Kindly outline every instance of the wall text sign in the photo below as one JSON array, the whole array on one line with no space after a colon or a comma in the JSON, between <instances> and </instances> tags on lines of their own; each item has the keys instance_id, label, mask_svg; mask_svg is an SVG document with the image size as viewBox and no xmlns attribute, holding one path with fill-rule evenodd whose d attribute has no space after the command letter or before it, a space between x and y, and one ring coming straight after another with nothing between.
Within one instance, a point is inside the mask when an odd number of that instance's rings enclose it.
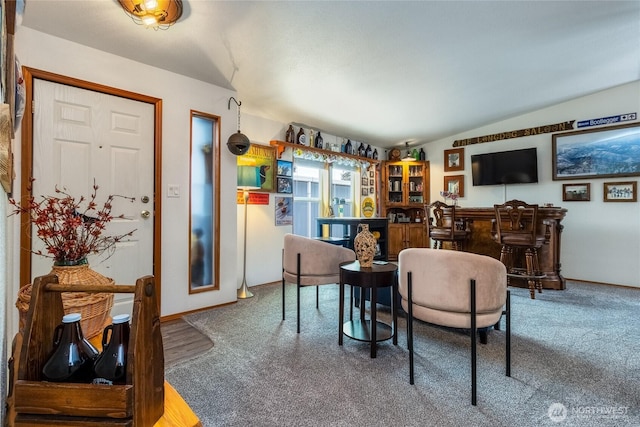
<instances>
[{"instance_id":1,"label":"wall text sign","mask_svg":"<svg viewBox=\"0 0 640 427\"><path fill-rule=\"evenodd\" d=\"M457 147L502 140L529 136L547 133L554 133L573 129L574 120L559 123L510 131L459 140L454 141L453 147Z\"/></svg>"}]
</instances>

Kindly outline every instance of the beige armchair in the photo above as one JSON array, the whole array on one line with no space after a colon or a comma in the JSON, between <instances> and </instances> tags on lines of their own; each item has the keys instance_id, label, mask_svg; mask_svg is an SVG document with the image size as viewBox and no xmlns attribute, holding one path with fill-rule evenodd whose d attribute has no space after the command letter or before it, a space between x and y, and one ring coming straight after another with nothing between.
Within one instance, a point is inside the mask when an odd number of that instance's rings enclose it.
<instances>
[{"instance_id":1,"label":"beige armchair","mask_svg":"<svg viewBox=\"0 0 640 427\"><path fill-rule=\"evenodd\" d=\"M324 242L292 234L286 234L284 238L282 287L282 317L285 321L285 283L295 283L297 287L297 332L300 333L300 289L304 286L316 286L316 308L319 308L319 294L318 285L339 283L340 271L340 263L356 260L355 252L350 249Z\"/></svg>"},{"instance_id":2,"label":"beige armchair","mask_svg":"<svg viewBox=\"0 0 640 427\"><path fill-rule=\"evenodd\" d=\"M413 325L414 318L437 325L454 328L470 329L471 345L472 404L476 406L476 365L478 328L498 327L501 316L505 313L506 327L506 376L510 376L510 300L507 285L506 267L499 261L490 257L466 252L437 250L426 248L412 248L401 251L399 255L399 289L402 307L407 313L407 336L410 359L410 384L414 384Z\"/></svg>"}]
</instances>

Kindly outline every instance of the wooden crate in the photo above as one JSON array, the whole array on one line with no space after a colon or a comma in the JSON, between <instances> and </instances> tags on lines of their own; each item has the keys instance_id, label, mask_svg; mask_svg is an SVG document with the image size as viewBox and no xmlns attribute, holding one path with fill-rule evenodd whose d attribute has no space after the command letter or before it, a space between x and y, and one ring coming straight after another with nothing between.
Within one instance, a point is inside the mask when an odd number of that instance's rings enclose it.
<instances>
[{"instance_id":1,"label":"wooden crate","mask_svg":"<svg viewBox=\"0 0 640 427\"><path fill-rule=\"evenodd\" d=\"M151 426L164 414L164 357L154 277L148 276L138 279L135 285L103 285L86 287L59 285L55 275L37 277L34 282L31 302L16 366L17 376L11 393L16 426L133 426L142 427ZM130 338L127 356L126 385L102 385L47 382L42 380L42 368L53 347L54 330L64 315L61 292L96 292L134 293Z\"/></svg>"}]
</instances>

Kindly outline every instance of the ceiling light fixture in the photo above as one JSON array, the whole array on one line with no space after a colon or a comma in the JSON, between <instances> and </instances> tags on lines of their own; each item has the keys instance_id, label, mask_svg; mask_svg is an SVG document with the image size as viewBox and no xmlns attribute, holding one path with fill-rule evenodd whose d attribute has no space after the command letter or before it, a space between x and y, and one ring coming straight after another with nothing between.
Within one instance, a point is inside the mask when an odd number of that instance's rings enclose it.
<instances>
[{"instance_id":1,"label":"ceiling light fixture","mask_svg":"<svg viewBox=\"0 0 640 427\"><path fill-rule=\"evenodd\" d=\"M235 155L242 155L246 153L249 149L251 144L249 138L245 135L241 133L240 128L240 110L241 102L239 102L233 97L231 97L228 102L228 109L230 109L230 104L232 99L236 103L237 107L238 121L238 128L237 133L232 134L228 139L227 146L230 151Z\"/></svg>"},{"instance_id":2,"label":"ceiling light fixture","mask_svg":"<svg viewBox=\"0 0 640 427\"><path fill-rule=\"evenodd\" d=\"M160 29L165 30L175 23L182 15L183 9L182 0L118 0L127 15L138 25L143 25L148 28L150 27L156 30Z\"/></svg>"},{"instance_id":3,"label":"ceiling light fixture","mask_svg":"<svg viewBox=\"0 0 640 427\"><path fill-rule=\"evenodd\" d=\"M406 155L400 160L405 161L413 161L416 159L414 158L416 157L412 156L411 151L409 147L409 141L405 142L405 143L407 151Z\"/></svg>"}]
</instances>

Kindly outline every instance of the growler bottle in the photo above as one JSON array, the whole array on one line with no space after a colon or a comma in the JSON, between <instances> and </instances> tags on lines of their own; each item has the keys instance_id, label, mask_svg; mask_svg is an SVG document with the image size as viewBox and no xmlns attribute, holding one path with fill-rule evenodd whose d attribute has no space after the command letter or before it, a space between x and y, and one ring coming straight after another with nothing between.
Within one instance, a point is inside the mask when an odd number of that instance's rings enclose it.
<instances>
[{"instance_id":1,"label":"growler bottle","mask_svg":"<svg viewBox=\"0 0 640 427\"><path fill-rule=\"evenodd\" d=\"M426 154L423 148L421 148L419 154L419 159L423 161L426 160Z\"/></svg>"},{"instance_id":2,"label":"growler bottle","mask_svg":"<svg viewBox=\"0 0 640 427\"><path fill-rule=\"evenodd\" d=\"M303 145L307 145L306 140L306 135L304 129L301 127L297 135L296 142L298 144Z\"/></svg>"},{"instance_id":3,"label":"growler bottle","mask_svg":"<svg viewBox=\"0 0 640 427\"><path fill-rule=\"evenodd\" d=\"M285 142L290 143L294 143L294 130L292 125L289 125L285 135Z\"/></svg>"},{"instance_id":4,"label":"growler bottle","mask_svg":"<svg viewBox=\"0 0 640 427\"><path fill-rule=\"evenodd\" d=\"M102 342L103 351L95 362L94 367L95 378L93 382L112 384L126 384L127 355L130 330L129 322L130 316L127 314L113 316L112 325L107 326L103 331Z\"/></svg>"},{"instance_id":5,"label":"growler bottle","mask_svg":"<svg viewBox=\"0 0 640 427\"><path fill-rule=\"evenodd\" d=\"M351 139L347 139L347 141L345 145L345 153L349 154L353 154L352 144L350 140Z\"/></svg>"},{"instance_id":6,"label":"growler bottle","mask_svg":"<svg viewBox=\"0 0 640 427\"><path fill-rule=\"evenodd\" d=\"M64 316L61 324L56 327L54 331L54 349L42 369L43 379L47 381L60 382L89 383L93 377L93 363L99 354L95 347L84 338L80 324L81 314L77 313L71 313Z\"/></svg>"},{"instance_id":7,"label":"growler bottle","mask_svg":"<svg viewBox=\"0 0 640 427\"><path fill-rule=\"evenodd\" d=\"M365 157L370 158L372 158L372 150L369 144L368 144L365 151Z\"/></svg>"},{"instance_id":8,"label":"growler bottle","mask_svg":"<svg viewBox=\"0 0 640 427\"><path fill-rule=\"evenodd\" d=\"M373 159L376 160L378 159L378 154L377 149L374 149L372 156Z\"/></svg>"},{"instance_id":9,"label":"growler bottle","mask_svg":"<svg viewBox=\"0 0 640 427\"><path fill-rule=\"evenodd\" d=\"M315 139L315 144L316 148L323 149L323 138L320 131L319 130Z\"/></svg>"}]
</instances>

